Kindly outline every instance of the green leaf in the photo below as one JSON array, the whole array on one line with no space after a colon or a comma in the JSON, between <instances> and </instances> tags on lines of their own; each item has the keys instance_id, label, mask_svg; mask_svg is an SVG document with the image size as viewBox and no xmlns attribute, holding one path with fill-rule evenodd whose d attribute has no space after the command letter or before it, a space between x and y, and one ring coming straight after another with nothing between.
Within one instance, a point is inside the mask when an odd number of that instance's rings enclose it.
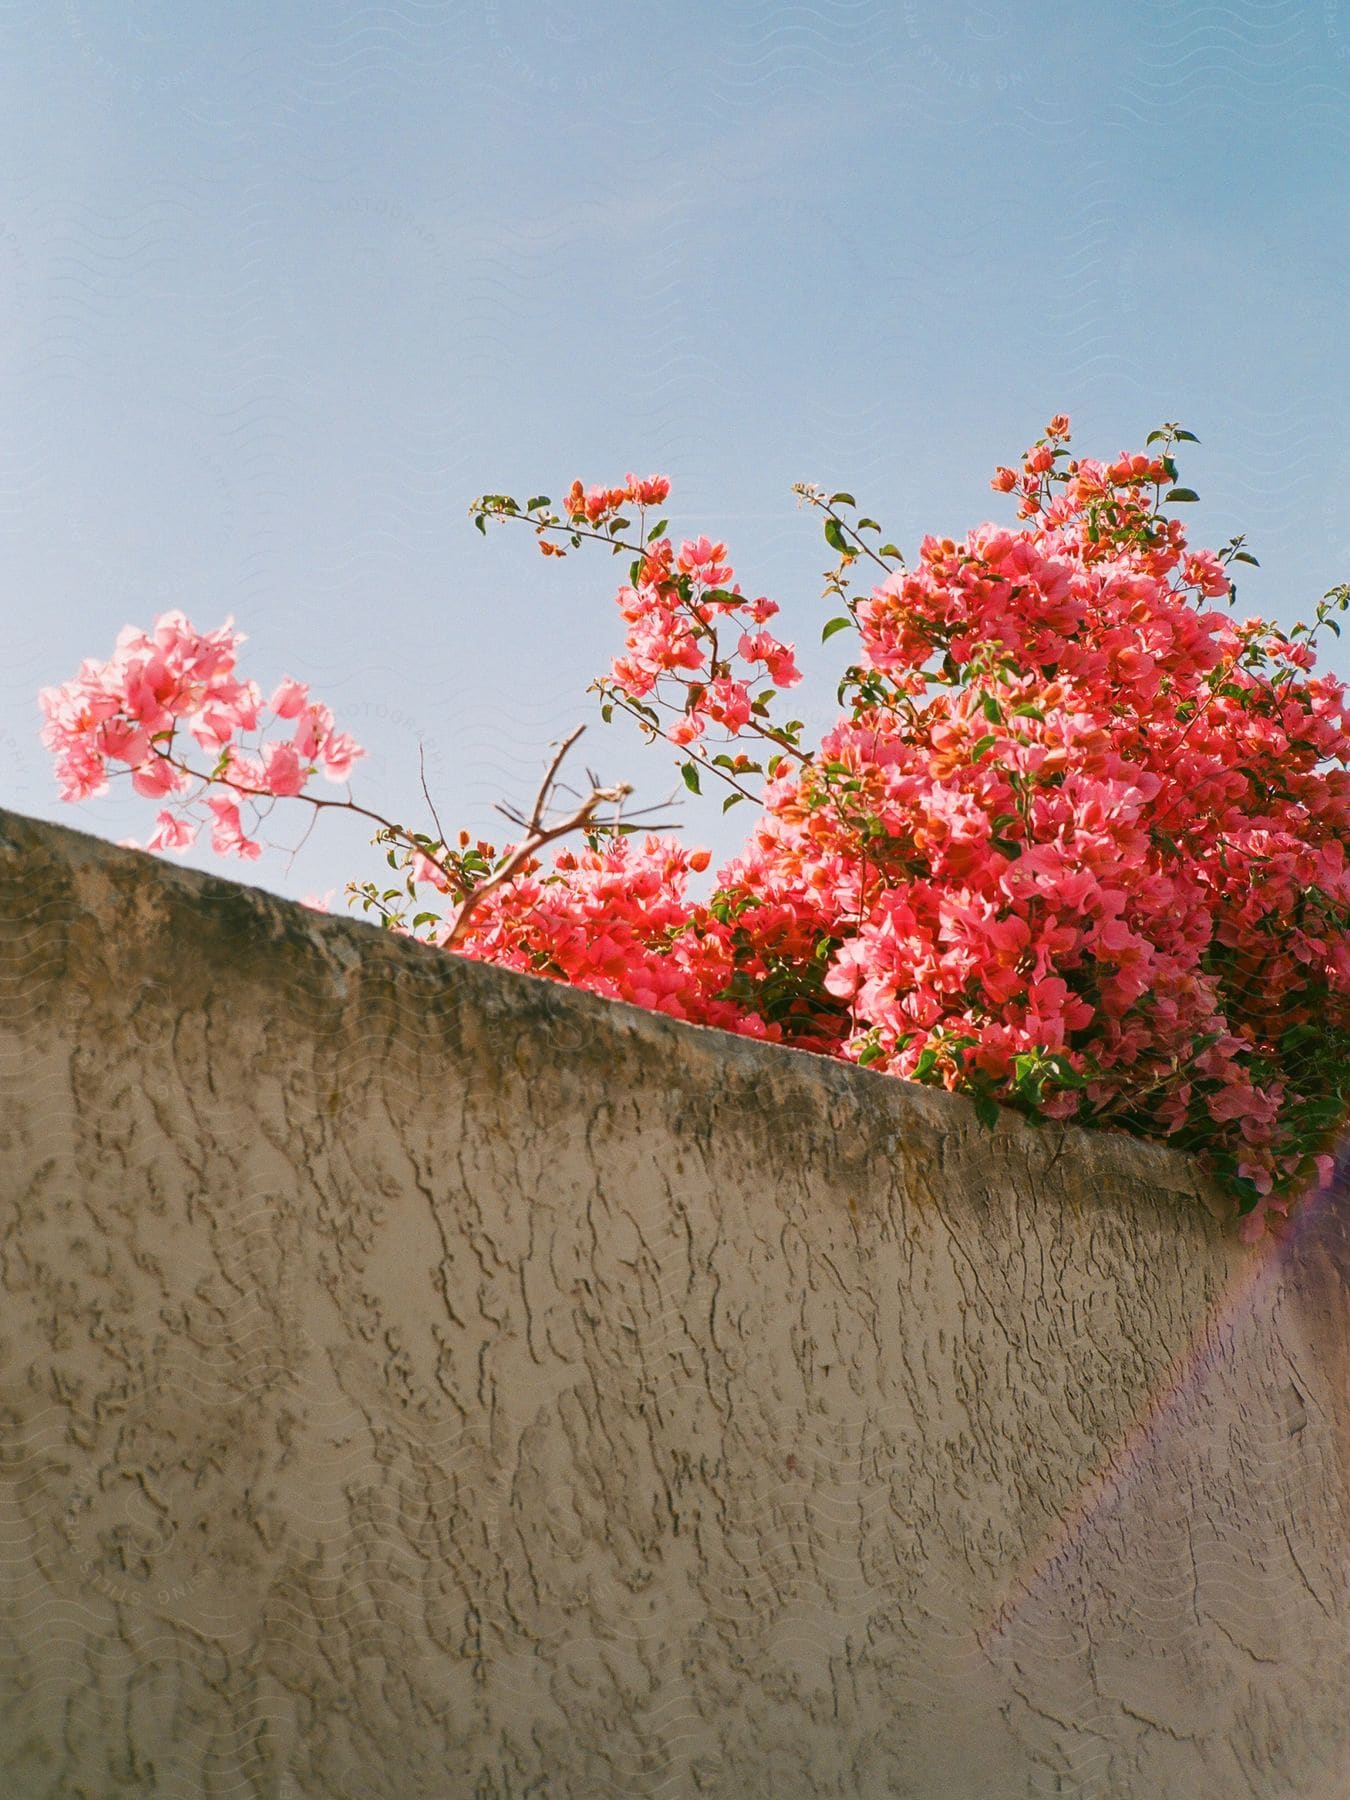
<instances>
[{"instance_id":1,"label":"green leaf","mask_svg":"<svg viewBox=\"0 0 1350 1800\"><path fill-rule=\"evenodd\" d=\"M1201 442L1196 435L1186 430L1178 429L1176 433L1177 440L1198 444Z\"/></svg>"},{"instance_id":2,"label":"green leaf","mask_svg":"<svg viewBox=\"0 0 1350 1800\"><path fill-rule=\"evenodd\" d=\"M1238 1216L1242 1218L1254 1210L1260 1198L1260 1194L1254 1183L1245 1177L1231 1176L1229 1180L1230 1187L1239 1200Z\"/></svg>"},{"instance_id":3,"label":"green leaf","mask_svg":"<svg viewBox=\"0 0 1350 1800\"><path fill-rule=\"evenodd\" d=\"M830 499L830 504L845 504L851 507L855 507L857 503L855 499L851 494L841 491L832 495Z\"/></svg>"},{"instance_id":4,"label":"green leaf","mask_svg":"<svg viewBox=\"0 0 1350 1800\"><path fill-rule=\"evenodd\" d=\"M971 758L972 763L979 762L984 755L992 748L996 741L996 737L992 734L986 734L972 747Z\"/></svg>"},{"instance_id":5,"label":"green leaf","mask_svg":"<svg viewBox=\"0 0 1350 1800\"><path fill-rule=\"evenodd\" d=\"M692 762L685 762L681 768L682 778L687 788L695 794L701 794L700 780L697 766Z\"/></svg>"},{"instance_id":6,"label":"green leaf","mask_svg":"<svg viewBox=\"0 0 1350 1800\"><path fill-rule=\"evenodd\" d=\"M1231 560L1244 563L1254 567L1260 567L1258 559L1246 551L1238 551Z\"/></svg>"},{"instance_id":7,"label":"green leaf","mask_svg":"<svg viewBox=\"0 0 1350 1800\"><path fill-rule=\"evenodd\" d=\"M877 521L864 517L857 521L857 530L871 529L880 532L881 526Z\"/></svg>"},{"instance_id":8,"label":"green leaf","mask_svg":"<svg viewBox=\"0 0 1350 1800\"><path fill-rule=\"evenodd\" d=\"M840 631L848 628L853 622L849 616L840 616L829 621L822 630L821 641L826 641Z\"/></svg>"},{"instance_id":9,"label":"green leaf","mask_svg":"<svg viewBox=\"0 0 1350 1800\"><path fill-rule=\"evenodd\" d=\"M985 693L981 698L981 706L985 717L992 723L1002 723L1003 719L1002 710L994 696Z\"/></svg>"},{"instance_id":10,"label":"green leaf","mask_svg":"<svg viewBox=\"0 0 1350 1800\"><path fill-rule=\"evenodd\" d=\"M481 513L475 516L474 522L477 528L484 535L486 535L485 516Z\"/></svg>"},{"instance_id":11,"label":"green leaf","mask_svg":"<svg viewBox=\"0 0 1350 1800\"><path fill-rule=\"evenodd\" d=\"M534 496L528 501L526 510L532 512L538 508L550 506L551 502L548 496Z\"/></svg>"},{"instance_id":12,"label":"green leaf","mask_svg":"<svg viewBox=\"0 0 1350 1800\"><path fill-rule=\"evenodd\" d=\"M903 560L901 551L894 543L887 543L879 547L877 554L884 557L888 556Z\"/></svg>"},{"instance_id":13,"label":"green leaf","mask_svg":"<svg viewBox=\"0 0 1350 1800\"><path fill-rule=\"evenodd\" d=\"M614 708L613 703L607 702L601 706L601 716L603 721L607 724L612 722Z\"/></svg>"},{"instance_id":14,"label":"green leaf","mask_svg":"<svg viewBox=\"0 0 1350 1800\"><path fill-rule=\"evenodd\" d=\"M1193 490L1182 486L1169 491L1165 498L1166 502L1186 503L1198 501L1199 495Z\"/></svg>"},{"instance_id":15,"label":"green leaf","mask_svg":"<svg viewBox=\"0 0 1350 1800\"><path fill-rule=\"evenodd\" d=\"M1063 1086L1078 1089L1087 1088L1087 1078L1083 1073L1075 1069L1063 1056L1056 1054L1048 1059L1056 1078Z\"/></svg>"},{"instance_id":16,"label":"green leaf","mask_svg":"<svg viewBox=\"0 0 1350 1800\"><path fill-rule=\"evenodd\" d=\"M841 555L850 556L854 554L850 549L839 522L832 518L827 518L824 525L824 535L828 544Z\"/></svg>"},{"instance_id":17,"label":"green leaf","mask_svg":"<svg viewBox=\"0 0 1350 1800\"><path fill-rule=\"evenodd\" d=\"M873 1043L866 1046L858 1055L857 1062L859 1067L865 1067L877 1060L884 1054L882 1047L878 1044Z\"/></svg>"},{"instance_id":18,"label":"green leaf","mask_svg":"<svg viewBox=\"0 0 1350 1800\"><path fill-rule=\"evenodd\" d=\"M989 1130L995 1129L998 1122L1000 1110L998 1103L990 1096L986 1094L975 1095L974 1104L977 1120Z\"/></svg>"},{"instance_id":19,"label":"green leaf","mask_svg":"<svg viewBox=\"0 0 1350 1800\"><path fill-rule=\"evenodd\" d=\"M722 810L725 814L732 806L742 801L746 796L738 792L734 792L723 801Z\"/></svg>"},{"instance_id":20,"label":"green leaf","mask_svg":"<svg viewBox=\"0 0 1350 1800\"><path fill-rule=\"evenodd\" d=\"M656 523L647 534L647 541L652 542L664 535L668 527L668 520L663 518Z\"/></svg>"},{"instance_id":21,"label":"green leaf","mask_svg":"<svg viewBox=\"0 0 1350 1800\"><path fill-rule=\"evenodd\" d=\"M937 1063L937 1054L935 1050L926 1048L921 1054L914 1071L914 1079L922 1082L931 1074Z\"/></svg>"},{"instance_id":22,"label":"green leaf","mask_svg":"<svg viewBox=\"0 0 1350 1800\"><path fill-rule=\"evenodd\" d=\"M1145 441L1147 447L1158 441L1162 441L1166 439L1167 435L1162 429L1156 429L1149 433Z\"/></svg>"}]
</instances>

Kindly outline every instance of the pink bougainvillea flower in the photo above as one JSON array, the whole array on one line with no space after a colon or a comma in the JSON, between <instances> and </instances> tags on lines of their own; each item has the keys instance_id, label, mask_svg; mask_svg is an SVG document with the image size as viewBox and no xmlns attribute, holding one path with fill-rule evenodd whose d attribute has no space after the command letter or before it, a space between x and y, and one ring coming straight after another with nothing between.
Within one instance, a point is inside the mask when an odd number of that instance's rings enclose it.
<instances>
[{"instance_id":1,"label":"pink bougainvillea flower","mask_svg":"<svg viewBox=\"0 0 1350 1800\"><path fill-rule=\"evenodd\" d=\"M441 869L426 854L416 850L411 857L411 874L414 882L429 885L441 892L449 892L449 884Z\"/></svg>"},{"instance_id":2,"label":"pink bougainvillea flower","mask_svg":"<svg viewBox=\"0 0 1350 1800\"><path fill-rule=\"evenodd\" d=\"M738 645L739 654L747 661L764 663L771 678L777 687L786 688L797 684L802 677L795 663L793 646L782 644L769 633L762 630L754 633L743 633Z\"/></svg>"},{"instance_id":3,"label":"pink bougainvillea flower","mask_svg":"<svg viewBox=\"0 0 1350 1800\"><path fill-rule=\"evenodd\" d=\"M133 770L131 779L135 791L143 797L157 799L179 791L185 786L185 778L166 757L153 753L146 761Z\"/></svg>"},{"instance_id":4,"label":"pink bougainvillea flower","mask_svg":"<svg viewBox=\"0 0 1350 1800\"><path fill-rule=\"evenodd\" d=\"M287 719L298 718L308 704L309 686L287 676L274 690L268 704L270 709L278 718Z\"/></svg>"},{"instance_id":5,"label":"pink bougainvillea flower","mask_svg":"<svg viewBox=\"0 0 1350 1800\"><path fill-rule=\"evenodd\" d=\"M330 709L322 703L311 702L306 704L298 715L293 741L297 755L307 763L317 762L326 739L333 729L334 720Z\"/></svg>"},{"instance_id":6,"label":"pink bougainvillea flower","mask_svg":"<svg viewBox=\"0 0 1350 1800\"><path fill-rule=\"evenodd\" d=\"M149 851L184 851L192 847L197 838L198 826L167 811L161 810L156 816L156 829L145 846Z\"/></svg>"},{"instance_id":7,"label":"pink bougainvillea flower","mask_svg":"<svg viewBox=\"0 0 1350 1800\"><path fill-rule=\"evenodd\" d=\"M667 499L670 491L670 481L666 476L654 475L641 480L631 473L626 476L626 498L639 505L660 505Z\"/></svg>"},{"instance_id":8,"label":"pink bougainvillea flower","mask_svg":"<svg viewBox=\"0 0 1350 1800\"><path fill-rule=\"evenodd\" d=\"M302 763L293 742L269 743L263 751L261 769L254 783L276 797L291 797L302 792L309 774L309 765Z\"/></svg>"},{"instance_id":9,"label":"pink bougainvillea flower","mask_svg":"<svg viewBox=\"0 0 1350 1800\"><path fill-rule=\"evenodd\" d=\"M261 845L244 835L238 803L227 796L213 795L207 798L206 804L213 816L211 839L213 850L222 855L234 855L247 860L256 860L261 854Z\"/></svg>"},{"instance_id":10,"label":"pink bougainvillea flower","mask_svg":"<svg viewBox=\"0 0 1350 1800\"><path fill-rule=\"evenodd\" d=\"M344 782L348 780L355 762L366 753L347 732L331 731L324 742L322 751L324 775L333 782Z\"/></svg>"}]
</instances>

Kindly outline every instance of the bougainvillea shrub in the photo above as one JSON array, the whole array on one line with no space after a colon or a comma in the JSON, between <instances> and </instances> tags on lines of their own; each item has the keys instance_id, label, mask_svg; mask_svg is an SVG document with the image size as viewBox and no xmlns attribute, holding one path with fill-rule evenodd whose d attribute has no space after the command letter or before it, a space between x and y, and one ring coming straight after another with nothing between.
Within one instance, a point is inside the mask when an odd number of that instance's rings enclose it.
<instances>
[{"instance_id":1,"label":"bougainvillea shrub","mask_svg":"<svg viewBox=\"0 0 1350 1800\"><path fill-rule=\"evenodd\" d=\"M710 858L626 814L627 787L599 788L561 817L552 806L558 760L505 848L408 828L311 783L345 783L361 751L299 682L287 678L269 697L236 673L238 633L197 633L179 613L120 637L112 659L41 695L63 795L81 800L119 772L159 808L147 849L184 850L204 823L218 852L256 858L260 815L282 799L359 811L374 822L393 876L349 891L388 926L460 953L695 1021L852 1060L880 1072L970 1095L987 1124L1002 1108L1165 1139L1197 1153L1236 1196L1249 1238L1281 1223L1297 1196L1330 1176L1331 1150L1350 1110L1350 716L1342 683L1315 670L1315 635L1338 628L1350 591L1336 589L1293 631L1231 612L1233 563L1253 560L1238 537L1216 552L1187 544L1174 453L1192 435L1170 425L1110 464L1072 456L1066 419L1057 417L1020 463L994 476L1017 519L922 543L910 563L848 495L800 487L837 559L825 589L836 607L822 634L847 650L837 723L813 746L785 703L800 676L772 600L743 591L724 543L668 534L664 476L569 491L561 503L489 494L474 504L474 520L525 523L550 557L600 544L627 566L617 599L623 646L597 687L606 721L621 713L674 747L687 787L755 808L747 839L702 898L689 889Z\"/></svg>"}]
</instances>

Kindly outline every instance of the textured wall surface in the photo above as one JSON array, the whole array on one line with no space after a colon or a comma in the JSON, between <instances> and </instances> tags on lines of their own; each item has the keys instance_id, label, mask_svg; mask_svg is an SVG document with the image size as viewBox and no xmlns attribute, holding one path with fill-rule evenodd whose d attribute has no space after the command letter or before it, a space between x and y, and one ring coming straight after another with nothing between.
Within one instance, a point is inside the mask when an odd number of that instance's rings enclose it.
<instances>
[{"instance_id":1,"label":"textured wall surface","mask_svg":"<svg viewBox=\"0 0 1350 1800\"><path fill-rule=\"evenodd\" d=\"M1345 1206L1322 1202L1282 1249L1247 1251L1210 1214L1189 1164L1161 1148L1006 1121L990 1136L961 1101L458 961L68 833L0 814L0 1794L348 1797L360 1800L542 1795L1327 1797L1350 1794L1347 1562L1350 1377Z\"/></svg>"}]
</instances>

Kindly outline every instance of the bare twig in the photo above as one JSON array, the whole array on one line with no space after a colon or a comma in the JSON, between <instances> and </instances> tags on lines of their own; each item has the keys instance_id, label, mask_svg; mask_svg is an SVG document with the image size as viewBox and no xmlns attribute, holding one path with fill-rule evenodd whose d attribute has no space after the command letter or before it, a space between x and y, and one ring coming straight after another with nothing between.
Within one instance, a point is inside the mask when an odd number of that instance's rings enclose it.
<instances>
[{"instance_id":1,"label":"bare twig","mask_svg":"<svg viewBox=\"0 0 1350 1800\"><path fill-rule=\"evenodd\" d=\"M499 867L465 895L444 947L450 949L462 938L468 918L486 895L506 883L546 845L573 832L594 828L598 810L605 806L620 807L633 789L625 783L603 788L593 784L591 792L571 814L549 825L546 820L563 758L585 728L580 724L562 741L548 767L533 804L523 840ZM330 799L302 793L293 797L309 804L315 817L320 810L344 810L374 822L385 839L421 854L444 877L451 888L460 889L462 880L445 860L430 853L410 830L351 800ZM172 754L171 749L156 747L156 755L206 788L219 785L250 799L276 801L270 792L233 779L227 774L204 774ZM439 847L446 849L442 832Z\"/></svg>"},{"instance_id":2,"label":"bare twig","mask_svg":"<svg viewBox=\"0 0 1350 1800\"><path fill-rule=\"evenodd\" d=\"M447 840L426 780L425 769L425 746L419 738L419 775L422 791L438 833L438 842L445 848Z\"/></svg>"},{"instance_id":3,"label":"bare twig","mask_svg":"<svg viewBox=\"0 0 1350 1800\"><path fill-rule=\"evenodd\" d=\"M596 785L576 809L563 818L550 823L546 822L562 760L586 727L579 725L561 742L546 771L537 794L526 827L526 836L495 870L467 894L442 945L450 951L462 940L473 912L489 893L509 882L548 844L577 831L586 831L597 825L596 812L605 805L619 808L633 790L626 782L603 788Z\"/></svg>"}]
</instances>

